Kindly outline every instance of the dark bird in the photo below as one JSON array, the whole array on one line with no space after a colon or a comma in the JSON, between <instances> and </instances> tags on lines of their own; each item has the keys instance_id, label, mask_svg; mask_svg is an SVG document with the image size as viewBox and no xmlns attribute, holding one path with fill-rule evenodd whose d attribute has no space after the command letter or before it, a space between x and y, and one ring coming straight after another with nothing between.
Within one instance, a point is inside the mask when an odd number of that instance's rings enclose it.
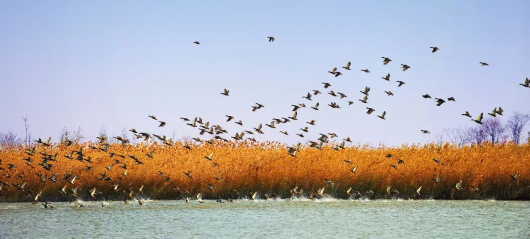
<instances>
[{"instance_id":1,"label":"dark bird","mask_svg":"<svg viewBox=\"0 0 530 239\"><path fill-rule=\"evenodd\" d=\"M151 115L147 116L155 120L157 120L157 118L155 116Z\"/></svg>"},{"instance_id":2,"label":"dark bird","mask_svg":"<svg viewBox=\"0 0 530 239\"><path fill-rule=\"evenodd\" d=\"M434 53L440 49L437 47L429 47L433 49L432 52L433 53Z\"/></svg>"},{"instance_id":3,"label":"dark bird","mask_svg":"<svg viewBox=\"0 0 530 239\"><path fill-rule=\"evenodd\" d=\"M368 107L365 108L368 109L367 114L370 114L374 112L375 110L375 109Z\"/></svg>"},{"instance_id":4,"label":"dark bird","mask_svg":"<svg viewBox=\"0 0 530 239\"><path fill-rule=\"evenodd\" d=\"M330 86L332 85L329 83L324 82L321 84L324 84L324 88L326 88L326 89ZM315 95L316 95L316 94L315 93Z\"/></svg>"},{"instance_id":5,"label":"dark bird","mask_svg":"<svg viewBox=\"0 0 530 239\"><path fill-rule=\"evenodd\" d=\"M437 101L437 106L441 106L444 102L445 104L445 100L437 98L434 99Z\"/></svg>"},{"instance_id":6,"label":"dark bird","mask_svg":"<svg viewBox=\"0 0 530 239\"><path fill-rule=\"evenodd\" d=\"M318 108L319 104L318 101L314 107L310 107L315 110L320 110Z\"/></svg>"},{"instance_id":7,"label":"dark bird","mask_svg":"<svg viewBox=\"0 0 530 239\"><path fill-rule=\"evenodd\" d=\"M430 100L431 96L428 94L422 95L423 98L429 98Z\"/></svg>"},{"instance_id":8,"label":"dark bird","mask_svg":"<svg viewBox=\"0 0 530 239\"><path fill-rule=\"evenodd\" d=\"M350 69L351 63L352 62L348 62L345 67L341 67L347 70L352 70Z\"/></svg>"},{"instance_id":9,"label":"dark bird","mask_svg":"<svg viewBox=\"0 0 530 239\"><path fill-rule=\"evenodd\" d=\"M367 97L368 95L369 90L370 92L370 87L365 87L364 91L359 91L362 93L366 95Z\"/></svg>"},{"instance_id":10,"label":"dark bird","mask_svg":"<svg viewBox=\"0 0 530 239\"><path fill-rule=\"evenodd\" d=\"M411 69L411 67L405 64L401 64L401 67L403 70L404 71L408 70L410 67Z\"/></svg>"},{"instance_id":11,"label":"dark bird","mask_svg":"<svg viewBox=\"0 0 530 239\"><path fill-rule=\"evenodd\" d=\"M388 81L390 81L390 73L389 73L384 77L381 78Z\"/></svg>"},{"instance_id":12,"label":"dark bird","mask_svg":"<svg viewBox=\"0 0 530 239\"><path fill-rule=\"evenodd\" d=\"M312 90L314 91L314 95L323 94L318 90Z\"/></svg>"},{"instance_id":13,"label":"dark bird","mask_svg":"<svg viewBox=\"0 0 530 239\"><path fill-rule=\"evenodd\" d=\"M337 67L336 67L331 70L333 71L328 71L328 73L335 75L336 73Z\"/></svg>"},{"instance_id":14,"label":"dark bird","mask_svg":"<svg viewBox=\"0 0 530 239\"><path fill-rule=\"evenodd\" d=\"M498 110L494 111L497 112L495 113L502 116L503 115L503 111L502 107L499 107Z\"/></svg>"},{"instance_id":15,"label":"dark bird","mask_svg":"<svg viewBox=\"0 0 530 239\"><path fill-rule=\"evenodd\" d=\"M391 59L386 57L381 57L385 60L383 60L384 65L386 65L391 61L393 61Z\"/></svg>"},{"instance_id":16,"label":"dark bird","mask_svg":"<svg viewBox=\"0 0 530 239\"><path fill-rule=\"evenodd\" d=\"M511 178L516 181L518 180L520 175L519 172L517 172L513 175L511 175Z\"/></svg>"},{"instance_id":17,"label":"dark bird","mask_svg":"<svg viewBox=\"0 0 530 239\"><path fill-rule=\"evenodd\" d=\"M480 66L489 66L489 64L484 62L478 62L482 65Z\"/></svg>"},{"instance_id":18,"label":"dark bird","mask_svg":"<svg viewBox=\"0 0 530 239\"><path fill-rule=\"evenodd\" d=\"M448 100L449 101L457 102L456 101L454 97L449 97Z\"/></svg>"},{"instance_id":19,"label":"dark bird","mask_svg":"<svg viewBox=\"0 0 530 239\"><path fill-rule=\"evenodd\" d=\"M160 124L159 127L164 127L166 124L166 122L160 121L159 120Z\"/></svg>"},{"instance_id":20,"label":"dark bird","mask_svg":"<svg viewBox=\"0 0 530 239\"><path fill-rule=\"evenodd\" d=\"M526 78L525 83L523 84L518 84L524 87L530 88L530 82L529 78Z\"/></svg>"},{"instance_id":21,"label":"dark bird","mask_svg":"<svg viewBox=\"0 0 530 239\"><path fill-rule=\"evenodd\" d=\"M201 43L197 41L194 41L196 42L192 42L198 45Z\"/></svg>"},{"instance_id":22,"label":"dark bird","mask_svg":"<svg viewBox=\"0 0 530 239\"><path fill-rule=\"evenodd\" d=\"M385 91L385 93L389 96L393 96L394 94L390 91Z\"/></svg>"},{"instance_id":23,"label":"dark bird","mask_svg":"<svg viewBox=\"0 0 530 239\"><path fill-rule=\"evenodd\" d=\"M229 90L225 89L224 88L224 92L220 93L221 94L227 96L229 96Z\"/></svg>"},{"instance_id":24,"label":"dark bird","mask_svg":"<svg viewBox=\"0 0 530 239\"><path fill-rule=\"evenodd\" d=\"M466 116L471 118L472 117L467 110L466 113L461 115Z\"/></svg>"},{"instance_id":25,"label":"dark bird","mask_svg":"<svg viewBox=\"0 0 530 239\"><path fill-rule=\"evenodd\" d=\"M361 99L358 100L364 103L368 103L367 100L368 100L368 96L364 96L364 97L361 101Z\"/></svg>"},{"instance_id":26,"label":"dark bird","mask_svg":"<svg viewBox=\"0 0 530 239\"><path fill-rule=\"evenodd\" d=\"M302 97L303 98L308 99L309 100L313 100L311 99L312 97L312 96L309 92L307 95Z\"/></svg>"},{"instance_id":27,"label":"dark bird","mask_svg":"<svg viewBox=\"0 0 530 239\"><path fill-rule=\"evenodd\" d=\"M274 42L275 38L273 37L268 37L269 41L270 42Z\"/></svg>"},{"instance_id":28,"label":"dark bird","mask_svg":"<svg viewBox=\"0 0 530 239\"><path fill-rule=\"evenodd\" d=\"M358 168L358 166L353 167L355 168L350 169L350 172L354 173L355 175Z\"/></svg>"},{"instance_id":29,"label":"dark bird","mask_svg":"<svg viewBox=\"0 0 530 239\"><path fill-rule=\"evenodd\" d=\"M399 83L398 87L400 87L404 84L406 83L402 81L395 81Z\"/></svg>"},{"instance_id":30,"label":"dark bird","mask_svg":"<svg viewBox=\"0 0 530 239\"><path fill-rule=\"evenodd\" d=\"M187 171L189 172L183 172L187 177L192 178L193 178L191 174L191 171Z\"/></svg>"},{"instance_id":31,"label":"dark bird","mask_svg":"<svg viewBox=\"0 0 530 239\"><path fill-rule=\"evenodd\" d=\"M369 73L371 72L367 69L361 69L361 71L364 71L365 73Z\"/></svg>"},{"instance_id":32,"label":"dark bird","mask_svg":"<svg viewBox=\"0 0 530 239\"><path fill-rule=\"evenodd\" d=\"M495 109L491 112L493 113L487 113L491 116L496 117L497 109L498 108L493 108Z\"/></svg>"},{"instance_id":33,"label":"dark bird","mask_svg":"<svg viewBox=\"0 0 530 239\"><path fill-rule=\"evenodd\" d=\"M384 120L385 120L386 111L384 111L381 116L377 116L380 118Z\"/></svg>"},{"instance_id":34,"label":"dark bird","mask_svg":"<svg viewBox=\"0 0 530 239\"><path fill-rule=\"evenodd\" d=\"M482 122L481 122L483 118L483 113L481 113L476 120L474 119L471 120L479 124L482 124Z\"/></svg>"},{"instance_id":35,"label":"dark bird","mask_svg":"<svg viewBox=\"0 0 530 239\"><path fill-rule=\"evenodd\" d=\"M422 130L420 131L424 134L429 134L431 133L427 130Z\"/></svg>"}]
</instances>

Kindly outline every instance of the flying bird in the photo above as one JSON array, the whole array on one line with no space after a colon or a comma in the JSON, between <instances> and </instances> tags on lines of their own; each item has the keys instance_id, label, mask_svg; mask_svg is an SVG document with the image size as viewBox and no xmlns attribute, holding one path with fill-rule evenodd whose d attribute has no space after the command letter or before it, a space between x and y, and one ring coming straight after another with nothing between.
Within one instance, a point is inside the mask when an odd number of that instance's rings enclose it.
<instances>
[{"instance_id":1,"label":"flying bird","mask_svg":"<svg viewBox=\"0 0 530 239\"><path fill-rule=\"evenodd\" d=\"M387 120L385 119L386 111L384 111L381 116L377 116L380 118L384 120Z\"/></svg>"},{"instance_id":2,"label":"flying bird","mask_svg":"<svg viewBox=\"0 0 530 239\"><path fill-rule=\"evenodd\" d=\"M352 70L350 69L351 63L352 62L348 62L346 66L344 67L343 68L347 70Z\"/></svg>"},{"instance_id":3,"label":"flying bird","mask_svg":"<svg viewBox=\"0 0 530 239\"><path fill-rule=\"evenodd\" d=\"M368 95L369 90L370 92L370 87L365 87L364 91L359 91L362 93L366 95L367 97Z\"/></svg>"},{"instance_id":4,"label":"flying bird","mask_svg":"<svg viewBox=\"0 0 530 239\"><path fill-rule=\"evenodd\" d=\"M483 113L481 113L476 120L474 119L471 120L479 124L482 124L482 122L481 122L483 118Z\"/></svg>"},{"instance_id":5,"label":"flying bird","mask_svg":"<svg viewBox=\"0 0 530 239\"><path fill-rule=\"evenodd\" d=\"M411 69L411 67L405 64L401 64L401 67L403 70L404 71L408 70L410 67Z\"/></svg>"},{"instance_id":6,"label":"flying bird","mask_svg":"<svg viewBox=\"0 0 530 239\"><path fill-rule=\"evenodd\" d=\"M445 104L445 100L437 98L434 99L437 101L437 106L441 106L444 102Z\"/></svg>"},{"instance_id":7,"label":"flying bird","mask_svg":"<svg viewBox=\"0 0 530 239\"><path fill-rule=\"evenodd\" d=\"M471 117L469 118L473 117L468 113L470 112L466 111L465 114L461 114L464 116Z\"/></svg>"},{"instance_id":8,"label":"flying bird","mask_svg":"<svg viewBox=\"0 0 530 239\"><path fill-rule=\"evenodd\" d=\"M524 87L530 88L530 82L529 78L526 78L525 83L523 84L518 84Z\"/></svg>"},{"instance_id":9,"label":"flying bird","mask_svg":"<svg viewBox=\"0 0 530 239\"><path fill-rule=\"evenodd\" d=\"M406 83L402 81L395 81L399 83L398 87L400 87L404 84Z\"/></svg>"},{"instance_id":10,"label":"flying bird","mask_svg":"<svg viewBox=\"0 0 530 239\"><path fill-rule=\"evenodd\" d=\"M489 64L484 62L478 62L482 65L480 66L489 66Z\"/></svg>"},{"instance_id":11,"label":"flying bird","mask_svg":"<svg viewBox=\"0 0 530 239\"><path fill-rule=\"evenodd\" d=\"M434 53L440 49L437 47L429 47L433 49L432 52L433 53Z\"/></svg>"},{"instance_id":12,"label":"flying bird","mask_svg":"<svg viewBox=\"0 0 530 239\"><path fill-rule=\"evenodd\" d=\"M194 41L196 42L192 42L198 45L201 43L197 41Z\"/></svg>"},{"instance_id":13,"label":"flying bird","mask_svg":"<svg viewBox=\"0 0 530 239\"><path fill-rule=\"evenodd\" d=\"M386 65L391 61L393 61L391 59L386 57L381 57L385 60L383 60L384 65Z\"/></svg>"},{"instance_id":14,"label":"flying bird","mask_svg":"<svg viewBox=\"0 0 530 239\"><path fill-rule=\"evenodd\" d=\"M223 93L219 93L226 96L229 96L229 90L226 89L225 88Z\"/></svg>"},{"instance_id":15,"label":"flying bird","mask_svg":"<svg viewBox=\"0 0 530 239\"><path fill-rule=\"evenodd\" d=\"M275 38L273 37L268 37L269 41L270 42L274 42Z\"/></svg>"}]
</instances>

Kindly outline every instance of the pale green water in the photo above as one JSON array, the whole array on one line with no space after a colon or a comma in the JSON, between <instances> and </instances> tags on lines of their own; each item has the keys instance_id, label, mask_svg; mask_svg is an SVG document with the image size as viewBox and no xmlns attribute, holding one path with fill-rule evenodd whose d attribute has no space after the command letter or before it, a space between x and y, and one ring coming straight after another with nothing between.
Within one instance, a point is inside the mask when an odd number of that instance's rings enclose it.
<instances>
[{"instance_id":1,"label":"pale green water","mask_svg":"<svg viewBox=\"0 0 530 239\"><path fill-rule=\"evenodd\" d=\"M75 204L63 203L54 203L55 209L45 209L40 205L33 205L29 203L0 203L0 238L483 238L530 238L530 202L512 201L433 201L383 200L361 201L325 199L316 201L304 200L279 200L257 201L238 200L233 203L217 203L211 200L201 204L193 200L189 205L182 201L146 201L143 206L136 204L126 205L121 202L110 202L110 208L101 208L101 202L86 202L86 207L77 208Z\"/></svg>"}]
</instances>

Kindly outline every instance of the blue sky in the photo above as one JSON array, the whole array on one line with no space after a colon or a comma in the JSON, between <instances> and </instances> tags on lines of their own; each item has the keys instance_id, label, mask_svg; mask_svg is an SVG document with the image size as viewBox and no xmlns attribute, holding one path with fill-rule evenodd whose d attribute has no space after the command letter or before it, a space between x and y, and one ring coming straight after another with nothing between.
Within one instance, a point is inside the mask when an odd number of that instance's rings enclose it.
<instances>
[{"instance_id":1,"label":"blue sky","mask_svg":"<svg viewBox=\"0 0 530 239\"><path fill-rule=\"evenodd\" d=\"M292 104L304 103L309 106L298 111L298 122L278 125L278 129L265 128L265 135L254 136L259 140L279 140L290 143L317 139L319 133L337 133L340 139L349 136L356 143L399 145L403 143L424 143L434 141L434 136L445 128L474 125L470 119L460 115L467 110L475 117L482 112L486 113L499 106L505 110L504 122L515 111L530 112L530 89L519 86L530 74L529 16L530 2L525 1L271 1L158 1L115 1L0 1L0 93L3 102L0 106L0 131L12 130L22 136L24 132L23 116L29 116L32 136L57 140L63 127L74 129L82 127L87 137L94 139L103 125L110 135L118 135L125 128L170 136L175 129L178 138L197 135L197 130L186 125L178 118L199 116L228 130L230 135L270 122L272 118L292 116ZM422 99L423 94L441 98L455 97L456 101L437 107L434 100ZM345 74L336 78L326 71L343 66L352 61L351 71L340 70ZM295 134L312 119L318 120L302 140ZM371 87L369 103L364 104L358 101L365 86ZM309 102L301 97L315 89L324 92ZM225 122L227 113L243 121L243 127L230 122ZM154 115L168 124L162 129L147 115ZM330 89L349 96L341 100L327 94ZM264 104L265 108L252 112L250 107L256 103ZM384 67L381 56L392 58L392 62ZM326 105L335 101L343 108L333 109ZM403 73L399 64L408 64L412 68ZM320 112L310 109L316 102L320 102ZM230 97L220 95L224 88L230 89ZM329 82L333 86L325 91L321 82ZM371 115L365 114L367 106L377 110ZM376 117L384 111L388 112L384 121ZM391 83L380 78L391 73ZM398 88L396 80L406 81L406 85ZM386 97L385 90L391 90L396 96ZM268 43L268 35L276 38L275 43ZM421 128L431 131L430 135L421 134ZM479 61L490 63L489 67L481 67ZM431 54L432 45L441 49ZM365 68L371 70L370 75L359 70ZM290 135L285 137L279 130L286 130ZM349 107L348 100L356 102Z\"/></svg>"}]
</instances>

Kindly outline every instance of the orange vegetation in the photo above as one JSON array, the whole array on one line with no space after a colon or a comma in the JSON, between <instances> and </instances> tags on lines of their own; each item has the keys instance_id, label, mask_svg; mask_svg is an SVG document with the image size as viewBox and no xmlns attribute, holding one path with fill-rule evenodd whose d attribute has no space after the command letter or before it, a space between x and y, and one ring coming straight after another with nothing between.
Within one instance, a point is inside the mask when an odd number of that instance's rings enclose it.
<instances>
[{"instance_id":1,"label":"orange vegetation","mask_svg":"<svg viewBox=\"0 0 530 239\"><path fill-rule=\"evenodd\" d=\"M291 191L296 185L307 196L315 190L325 187L325 194L346 199L346 191L351 187L351 197L388 198L392 197L422 199L432 198L437 199L530 199L530 145L501 144L497 145L489 144L460 147L448 144L441 147L433 144L425 145L405 145L396 148L390 147L350 146L337 151L331 146L324 146L322 150L302 146L295 157L288 154L286 145L272 142L258 143L243 141L239 143L215 141L212 145L204 142L190 146L192 150L186 149L181 142L172 145L146 144L131 145L111 144L106 152L98 148L104 147L94 143L67 145L37 146L33 156L27 155L32 147L11 148L0 152L1 165L0 174L0 201L32 201L38 192L42 191L42 198L46 200L65 200L71 196L71 188L78 188L78 197L89 199L88 190L95 187L99 193L96 197L121 200L127 195L138 195L155 199L180 199L201 192L204 198L233 198L246 197L257 190L258 195L277 195L284 198L291 197ZM54 166L48 171L39 165L44 157L42 153L53 155L57 153L56 161L48 161ZM72 160L65 157L72 151L78 151L83 146L84 161L80 161L74 152ZM71 173L79 178L73 184L64 176ZM30 167L24 159L29 157L34 161ZM128 174L124 176L125 169L121 167L125 162ZM57 173L56 183L49 179ZM67 195L60 192L66 184ZM118 156L110 157L110 153L126 156L123 158ZM128 156L136 156L143 165ZM183 173L191 171L192 179ZM146 156L154 149L153 158ZM326 183L325 179L331 180L333 187ZM440 183L433 180L440 174ZM399 161L404 161L396 167L391 167ZM358 165L356 173L349 171ZM213 152L212 161L206 158ZM15 186L25 184L23 190ZM421 186L420 195L415 191ZM92 163L87 162L86 158L91 158ZM119 190L113 190L117 183ZM142 192L137 191L144 184ZM94 168L88 172L87 166ZM48 178L43 182L42 175ZM432 159L441 159L439 163ZM397 191L389 192L390 188ZM368 194L371 189L374 193Z\"/></svg>"}]
</instances>

